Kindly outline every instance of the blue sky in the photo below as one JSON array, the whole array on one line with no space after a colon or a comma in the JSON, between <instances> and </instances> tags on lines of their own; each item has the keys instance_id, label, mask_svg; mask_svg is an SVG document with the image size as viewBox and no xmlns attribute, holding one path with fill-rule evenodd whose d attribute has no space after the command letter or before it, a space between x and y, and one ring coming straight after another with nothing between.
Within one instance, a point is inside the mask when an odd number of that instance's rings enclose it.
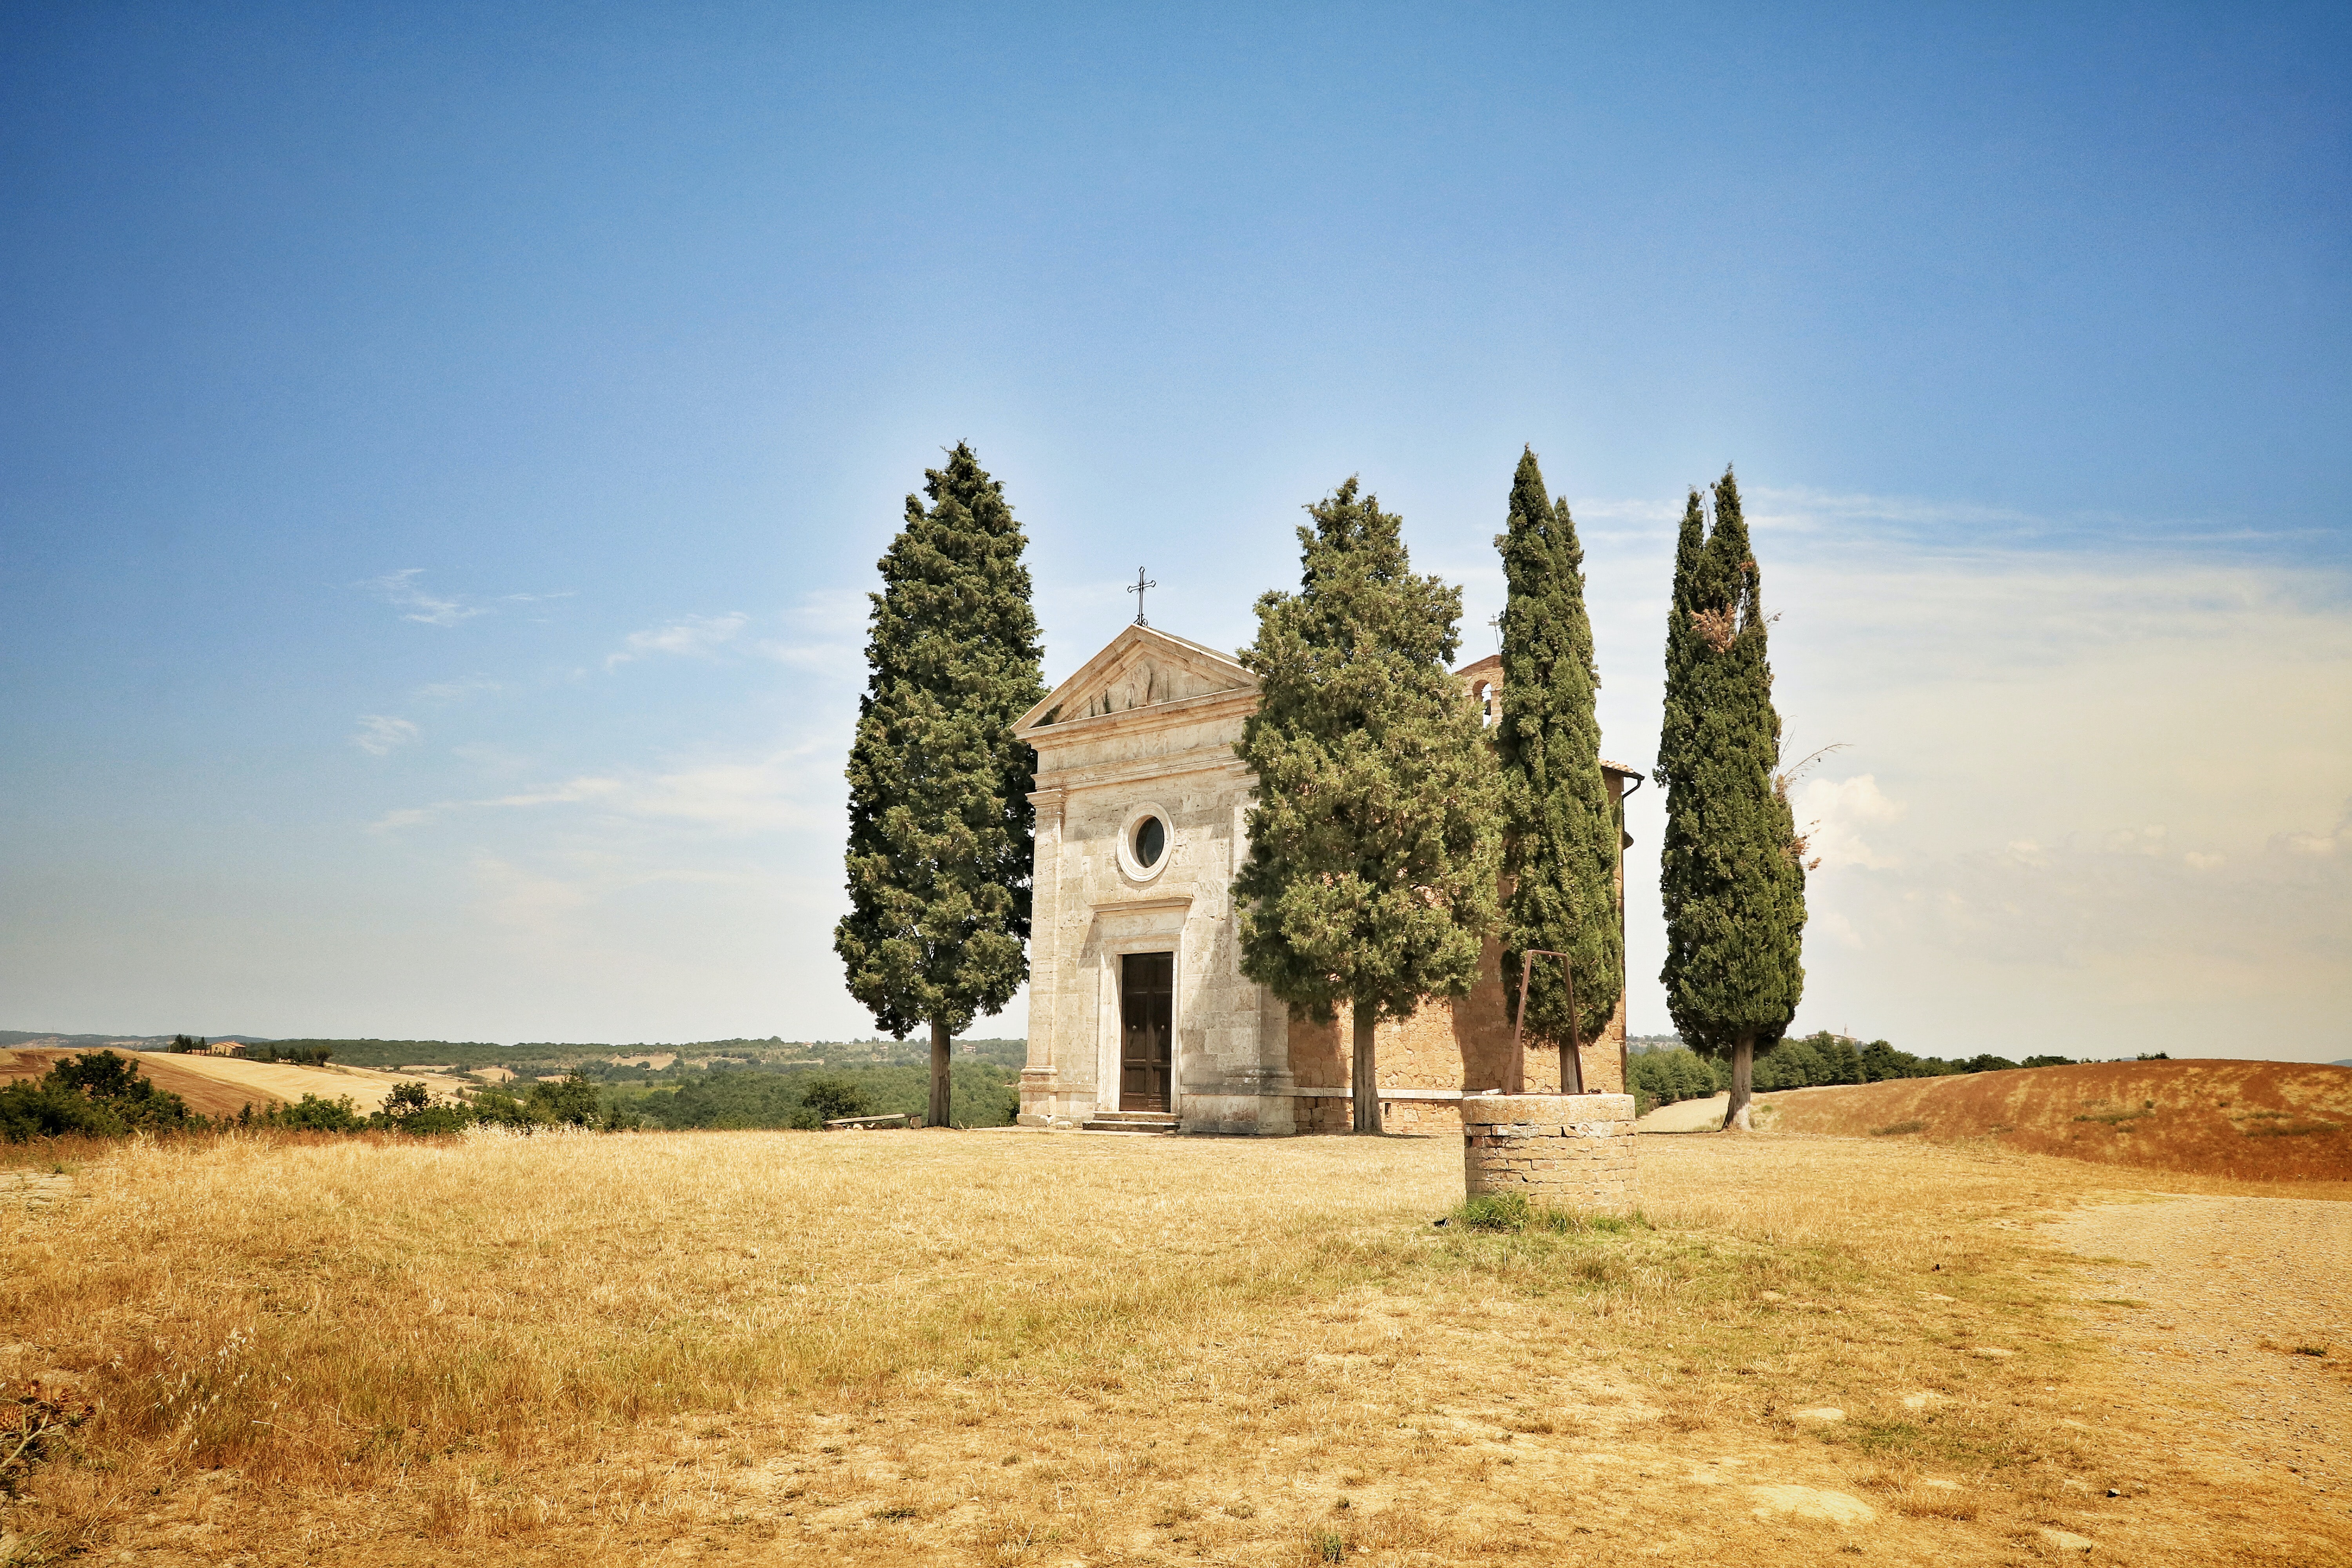
<instances>
[{"instance_id":1,"label":"blue sky","mask_svg":"<svg viewBox=\"0 0 2352 1568\"><path fill-rule=\"evenodd\" d=\"M35 1028L607 1040L867 1034L833 960L845 751L872 566L940 447L971 439L1027 522L1051 677L1072 670L1132 612L1120 583L1150 566L1155 625L1222 647L1248 641L1254 596L1295 580L1297 508L1355 472L1405 520L1417 563L1466 586L1465 654L1486 653L1502 588L1490 547L1520 443L1532 442L1587 532L1611 755L1652 760L1669 535L1685 489L1736 461L1758 522L1784 714L1800 749L1844 742L1800 787L1823 837L1802 1026L1843 1026L1917 1048L2352 1056L2352 579L2338 468L2352 442L2352 27L2341 8L1327 8L707 7L10 7L0 48L0 1024ZM1655 992L1654 793L1635 802L1633 1027L1666 1027Z\"/></svg>"}]
</instances>

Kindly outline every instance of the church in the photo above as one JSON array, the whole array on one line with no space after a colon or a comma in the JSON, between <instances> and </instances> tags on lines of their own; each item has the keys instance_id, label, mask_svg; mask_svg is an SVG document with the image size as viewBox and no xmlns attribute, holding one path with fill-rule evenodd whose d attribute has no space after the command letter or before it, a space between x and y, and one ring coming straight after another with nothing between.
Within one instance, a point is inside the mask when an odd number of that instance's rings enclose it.
<instances>
[{"instance_id":1,"label":"church","mask_svg":"<svg viewBox=\"0 0 2352 1568\"><path fill-rule=\"evenodd\" d=\"M1233 749L1259 698L1256 679L1231 656L1139 623L1131 625L1016 722L1016 735L1036 752L1034 886L1027 1062L1022 1073L1020 1122L1033 1126L1181 1130L1184 1132L1280 1135L1349 1130L1351 1060L1347 1011L1327 1025L1300 1015L1244 974L1231 883L1247 851L1248 816L1256 779ZM1384 1128L1403 1131L1459 1133L1462 1096L1499 1091L1508 1083L1512 1038L1497 942L1488 942L1480 982L1464 997L1427 1001L1412 1018L1382 1021L1377 1031L1377 1068ZM1588 1092L1623 1093L1625 1016L1622 996L1608 1028L1579 1058ZM1559 1052L1545 1047L1527 1051L1524 1092L1559 1093ZM1501 661L1491 656L1456 673L1494 716ZM1636 771L1602 763L1619 827L1618 914L1622 922L1622 802Z\"/></svg>"}]
</instances>

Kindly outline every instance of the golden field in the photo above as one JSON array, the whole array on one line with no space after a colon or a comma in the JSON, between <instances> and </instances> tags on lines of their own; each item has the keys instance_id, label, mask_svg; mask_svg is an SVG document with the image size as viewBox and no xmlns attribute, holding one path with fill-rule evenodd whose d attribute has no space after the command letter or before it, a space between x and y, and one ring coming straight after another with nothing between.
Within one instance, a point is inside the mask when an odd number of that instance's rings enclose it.
<instances>
[{"instance_id":1,"label":"golden field","mask_svg":"<svg viewBox=\"0 0 2352 1568\"><path fill-rule=\"evenodd\" d=\"M1494 1237L1433 1226L1461 1196L1460 1145L1445 1139L1172 1140L942 1131L910 1134L685 1133L438 1140L228 1136L104 1149L5 1208L0 1374L68 1386L100 1412L7 1509L5 1553L17 1561L291 1563L772 1562L1386 1563L1665 1562L2000 1563L2081 1559L2069 1536L2093 1542L2099 1563L2301 1563L2352 1561L2347 1501L2225 1460L2088 1328L2086 1265L2057 1250L2032 1221L2154 1191L2352 1196L2343 1184L2262 1186L1889 1138L1688 1137L1642 1140L1643 1226Z\"/></svg>"},{"instance_id":2,"label":"golden field","mask_svg":"<svg viewBox=\"0 0 2352 1568\"><path fill-rule=\"evenodd\" d=\"M1783 1091L1761 1099L1774 1131L1923 1137L1933 1141L1989 1138L2015 1152L2263 1181L2352 1181L2352 1068L2226 1058L2094 1063Z\"/></svg>"}]
</instances>

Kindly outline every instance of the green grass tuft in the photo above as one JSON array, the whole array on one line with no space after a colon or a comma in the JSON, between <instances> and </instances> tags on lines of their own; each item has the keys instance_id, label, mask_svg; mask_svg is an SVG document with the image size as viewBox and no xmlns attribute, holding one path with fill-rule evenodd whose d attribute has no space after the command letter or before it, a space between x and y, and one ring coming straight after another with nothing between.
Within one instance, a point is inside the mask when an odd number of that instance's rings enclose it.
<instances>
[{"instance_id":1,"label":"green grass tuft","mask_svg":"<svg viewBox=\"0 0 2352 1568\"><path fill-rule=\"evenodd\" d=\"M1620 1234L1650 1228L1639 1213L1631 1215L1583 1215L1530 1203L1522 1194L1482 1194L1467 1197L1453 1210L1449 1220L1465 1229L1493 1233Z\"/></svg>"}]
</instances>

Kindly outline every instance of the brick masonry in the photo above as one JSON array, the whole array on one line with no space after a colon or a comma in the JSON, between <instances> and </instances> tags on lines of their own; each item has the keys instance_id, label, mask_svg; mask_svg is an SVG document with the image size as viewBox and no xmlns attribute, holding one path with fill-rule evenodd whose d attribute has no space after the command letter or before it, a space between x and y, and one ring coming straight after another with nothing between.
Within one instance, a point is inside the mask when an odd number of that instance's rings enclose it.
<instances>
[{"instance_id":1,"label":"brick masonry","mask_svg":"<svg viewBox=\"0 0 2352 1568\"><path fill-rule=\"evenodd\" d=\"M1571 1213L1624 1215L1637 1206L1633 1099L1626 1094L1549 1095L1467 1095L1461 1102L1466 1191L1472 1194L1517 1193L1535 1204Z\"/></svg>"}]
</instances>

